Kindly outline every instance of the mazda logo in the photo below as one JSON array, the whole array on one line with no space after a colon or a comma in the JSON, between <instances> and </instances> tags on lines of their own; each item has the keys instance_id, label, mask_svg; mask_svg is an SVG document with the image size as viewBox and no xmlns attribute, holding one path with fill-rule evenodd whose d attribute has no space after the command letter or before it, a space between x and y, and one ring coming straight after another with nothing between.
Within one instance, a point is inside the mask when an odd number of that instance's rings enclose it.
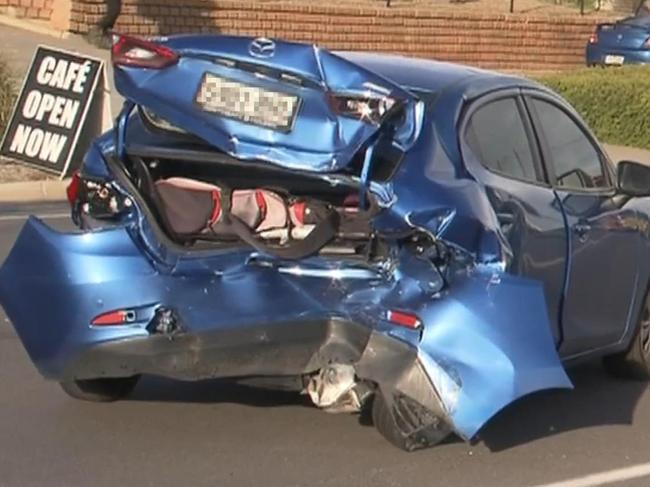
<instances>
[{"instance_id":1,"label":"mazda logo","mask_svg":"<svg viewBox=\"0 0 650 487\"><path fill-rule=\"evenodd\" d=\"M270 39L266 38L258 38L253 40L249 47L249 53L253 56L258 57L262 57L266 58L271 57L275 54L275 42Z\"/></svg>"}]
</instances>

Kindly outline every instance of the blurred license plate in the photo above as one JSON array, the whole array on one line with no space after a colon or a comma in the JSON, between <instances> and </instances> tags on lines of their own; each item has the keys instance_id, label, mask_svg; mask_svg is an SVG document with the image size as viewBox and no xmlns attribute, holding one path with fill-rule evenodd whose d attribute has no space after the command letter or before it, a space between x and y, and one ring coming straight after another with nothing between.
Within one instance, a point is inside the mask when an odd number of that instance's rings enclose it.
<instances>
[{"instance_id":1,"label":"blurred license plate","mask_svg":"<svg viewBox=\"0 0 650 487\"><path fill-rule=\"evenodd\" d=\"M621 65L623 64L625 59L624 56L614 55L606 55L605 58L605 64L612 65Z\"/></svg>"},{"instance_id":2,"label":"blurred license plate","mask_svg":"<svg viewBox=\"0 0 650 487\"><path fill-rule=\"evenodd\" d=\"M210 73L205 73L196 96L196 102L202 110L247 123L285 131L291 130L298 108L300 99L296 96L255 86L249 85Z\"/></svg>"}]
</instances>

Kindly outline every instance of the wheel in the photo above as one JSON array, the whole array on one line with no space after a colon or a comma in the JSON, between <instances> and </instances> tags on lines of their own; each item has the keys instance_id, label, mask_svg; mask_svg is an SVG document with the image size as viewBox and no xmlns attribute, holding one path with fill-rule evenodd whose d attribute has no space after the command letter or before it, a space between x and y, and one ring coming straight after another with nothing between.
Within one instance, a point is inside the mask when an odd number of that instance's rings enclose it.
<instances>
[{"instance_id":1,"label":"wheel","mask_svg":"<svg viewBox=\"0 0 650 487\"><path fill-rule=\"evenodd\" d=\"M637 330L631 342L629 349L625 352L605 357L603 361L606 370L617 377L625 378L644 381L650 380L650 290L646 295L637 325Z\"/></svg>"},{"instance_id":2,"label":"wheel","mask_svg":"<svg viewBox=\"0 0 650 487\"><path fill-rule=\"evenodd\" d=\"M381 391L377 391L374 396L372 407L372 419L375 427L383 437L396 447L409 452L419 449L434 446L444 440L452 432L447 424L414 401L404 396L398 396L394 398L392 408L389 404Z\"/></svg>"},{"instance_id":3,"label":"wheel","mask_svg":"<svg viewBox=\"0 0 650 487\"><path fill-rule=\"evenodd\" d=\"M123 398L130 394L135 387L140 377L140 375L122 378L105 378L97 379L68 381L60 383L61 388L70 396L76 399L95 402L112 402Z\"/></svg>"}]
</instances>

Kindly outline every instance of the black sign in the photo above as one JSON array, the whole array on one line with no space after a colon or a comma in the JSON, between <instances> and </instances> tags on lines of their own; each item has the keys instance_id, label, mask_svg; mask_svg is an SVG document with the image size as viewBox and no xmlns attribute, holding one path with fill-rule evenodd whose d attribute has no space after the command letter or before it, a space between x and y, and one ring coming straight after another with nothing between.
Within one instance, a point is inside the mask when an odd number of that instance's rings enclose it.
<instances>
[{"instance_id":1,"label":"black sign","mask_svg":"<svg viewBox=\"0 0 650 487\"><path fill-rule=\"evenodd\" d=\"M103 61L45 47L38 47L5 134L0 150L1 154L51 172L56 172L63 177L71 171L70 164L74 154L78 154L77 147L79 138L93 100L100 75L103 75Z\"/></svg>"}]
</instances>

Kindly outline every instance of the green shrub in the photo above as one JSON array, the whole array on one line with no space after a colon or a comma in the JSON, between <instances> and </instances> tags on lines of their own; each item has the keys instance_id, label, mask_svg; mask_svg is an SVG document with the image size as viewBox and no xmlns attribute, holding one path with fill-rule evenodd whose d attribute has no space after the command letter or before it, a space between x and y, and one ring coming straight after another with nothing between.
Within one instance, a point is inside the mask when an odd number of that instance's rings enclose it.
<instances>
[{"instance_id":1,"label":"green shrub","mask_svg":"<svg viewBox=\"0 0 650 487\"><path fill-rule=\"evenodd\" d=\"M650 66L626 66L628 67L602 69L594 68L543 76L538 80L564 97L575 107L594 131L601 141L612 144L623 145L650 149Z\"/></svg>"},{"instance_id":2,"label":"green shrub","mask_svg":"<svg viewBox=\"0 0 650 487\"><path fill-rule=\"evenodd\" d=\"M4 132L5 128L11 114L16 94L14 83L10 70L6 62L0 59L0 140Z\"/></svg>"}]
</instances>

